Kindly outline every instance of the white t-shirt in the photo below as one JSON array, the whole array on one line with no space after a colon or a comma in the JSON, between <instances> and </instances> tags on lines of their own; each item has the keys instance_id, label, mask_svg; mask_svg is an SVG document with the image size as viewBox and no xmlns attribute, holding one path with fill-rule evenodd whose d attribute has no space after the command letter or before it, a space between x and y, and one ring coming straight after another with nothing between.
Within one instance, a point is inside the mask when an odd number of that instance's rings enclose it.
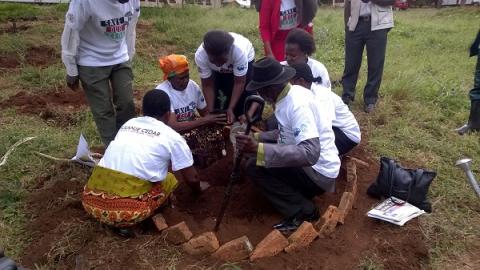
<instances>
[{"instance_id":1,"label":"white t-shirt","mask_svg":"<svg viewBox=\"0 0 480 270\"><path fill-rule=\"evenodd\" d=\"M80 39L77 56L77 64L85 66L106 66L113 65L125 62L129 60L127 43L126 38L127 30L131 21L140 14L140 4L139 0L131 0L123 5L116 0L72 0L69 5L69 9L66 15L66 24L73 29L79 32Z\"/></svg>"},{"instance_id":2,"label":"white t-shirt","mask_svg":"<svg viewBox=\"0 0 480 270\"><path fill-rule=\"evenodd\" d=\"M334 117L334 111L333 104L324 98L316 97L311 90L305 88L297 85L293 85L286 96L276 103L275 114L278 121L279 131L279 136L278 143L283 144L298 144L303 141L314 138L320 138L321 153L318 161L312 168L323 175L330 178L337 178L340 167L340 160L338 156L338 151L335 145L335 136L332 127L332 120Z\"/></svg>"},{"instance_id":3,"label":"white t-shirt","mask_svg":"<svg viewBox=\"0 0 480 270\"><path fill-rule=\"evenodd\" d=\"M289 30L294 28L298 26L297 17L297 12L295 2L295 0L281 0L280 8L280 12L279 29L282 30Z\"/></svg>"},{"instance_id":4,"label":"white t-shirt","mask_svg":"<svg viewBox=\"0 0 480 270\"><path fill-rule=\"evenodd\" d=\"M165 91L168 95L171 102L171 112L175 113L178 122L191 121L195 119L195 114L197 109L201 110L206 108L207 105L205 99L201 90L197 84L192 80L190 80L185 90L181 91L175 90L172 86L170 82L167 80L157 86L156 88Z\"/></svg>"},{"instance_id":5,"label":"white t-shirt","mask_svg":"<svg viewBox=\"0 0 480 270\"><path fill-rule=\"evenodd\" d=\"M321 84L322 86L330 89L331 87L331 83L328 72L325 66L320 62L312 58L308 57L307 63L311 70L312 70L312 74L314 78L318 78L318 77L322 78L322 82ZM281 64L284 65L288 65L287 61L282 61Z\"/></svg>"},{"instance_id":6,"label":"white t-shirt","mask_svg":"<svg viewBox=\"0 0 480 270\"><path fill-rule=\"evenodd\" d=\"M246 76L248 69L248 63L254 60L255 54L254 48L252 44L248 39L241 35L234 33L230 32L234 39L233 44L229 53L228 59L226 63L220 67L210 62L207 54L203 46L203 43L200 45L195 54L195 61L199 72L200 78L204 79L208 78L212 75L212 71L216 71L222 73L233 73L236 77Z\"/></svg>"},{"instance_id":7,"label":"white t-shirt","mask_svg":"<svg viewBox=\"0 0 480 270\"><path fill-rule=\"evenodd\" d=\"M332 125L338 128L351 140L359 144L361 140L361 133L359 125L353 114L348 107L337 94L333 92L329 89L319 85L312 84L312 90L316 96L324 98L329 100L334 105L335 111L335 116L332 121Z\"/></svg>"},{"instance_id":8,"label":"white t-shirt","mask_svg":"<svg viewBox=\"0 0 480 270\"><path fill-rule=\"evenodd\" d=\"M99 162L99 166L122 172L152 182L157 182L162 181L166 178L169 166L171 161L172 170L177 171L189 167L193 165L193 159L191 151L182 136L166 125L163 122L151 117L144 116L131 119L122 126L114 139L107 148L103 157Z\"/></svg>"}]
</instances>

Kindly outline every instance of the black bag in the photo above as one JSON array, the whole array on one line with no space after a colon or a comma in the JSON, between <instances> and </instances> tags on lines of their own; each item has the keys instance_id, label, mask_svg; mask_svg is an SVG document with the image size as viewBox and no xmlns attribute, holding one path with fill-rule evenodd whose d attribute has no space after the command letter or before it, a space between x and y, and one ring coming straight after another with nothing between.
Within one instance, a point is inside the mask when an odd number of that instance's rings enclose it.
<instances>
[{"instance_id":1,"label":"black bag","mask_svg":"<svg viewBox=\"0 0 480 270\"><path fill-rule=\"evenodd\" d=\"M388 198L393 196L404 201L406 201L428 212L432 211L430 203L427 198L428 189L431 183L436 176L436 172L422 169L407 169L402 167L399 163L392 159L383 156L380 161L380 171L376 180L367 190L368 195L379 199L383 197ZM402 204L405 202L400 202L394 201L394 203Z\"/></svg>"}]
</instances>

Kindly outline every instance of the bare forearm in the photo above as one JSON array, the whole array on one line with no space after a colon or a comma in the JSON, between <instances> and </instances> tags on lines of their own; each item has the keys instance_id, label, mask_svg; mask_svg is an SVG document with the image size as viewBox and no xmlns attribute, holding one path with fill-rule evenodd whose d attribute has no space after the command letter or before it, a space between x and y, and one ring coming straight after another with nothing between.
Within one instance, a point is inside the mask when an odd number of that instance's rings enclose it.
<instances>
[{"instance_id":1,"label":"bare forearm","mask_svg":"<svg viewBox=\"0 0 480 270\"><path fill-rule=\"evenodd\" d=\"M213 111L215 102L214 89L214 85L212 79L202 79L202 88L206 103L207 103L207 109L209 112Z\"/></svg>"},{"instance_id":2,"label":"bare forearm","mask_svg":"<svg viewBox=\"0 0 480 270\"><path fill-rule=\"evenodd\" d=\"M245 84L245 78L239 78L235 77L234 85L233 87L232 94L228 108L234 110L244 90Z\"/></svg>"},{"instance_id":3,"label":"bare forearm","mask_svg":"<svg viewBox=\"0 0 480 270\"><path fill-rule=\"evenodd\" d=\"M201 126L206 124L206 122L204 118L199 118L192 121L176 122L177 121L168 124L177 132L190 130Z\"/></svg>"}]
</instances>

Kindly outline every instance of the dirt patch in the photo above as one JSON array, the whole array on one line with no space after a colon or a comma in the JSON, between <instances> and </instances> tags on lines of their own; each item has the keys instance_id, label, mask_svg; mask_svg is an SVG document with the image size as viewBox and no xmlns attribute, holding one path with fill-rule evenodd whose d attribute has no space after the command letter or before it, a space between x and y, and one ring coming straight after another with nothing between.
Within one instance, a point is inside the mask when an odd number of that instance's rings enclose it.
<instances>
[{"instance_id":1,"label":"dirt patch","mask_svg":"<svg viewBox=\"0 0 480 270\"><path fill-rule=\"evenodd\" d=\"M1 108L15 108L19 113L37 115L46 121L56 126L64 127L74 125L78 122L81 113L86 107L86 99L82 90L72 91L67 89L63 91L48 92L41 94L33 94L22 91L8 98L0 103Z\"/></svg>"},{"instance_id":2,"label":"dirt patch","mask_svg":"<svg viewBox=\"0 0 480 270\"><path fill-rule=\"evenodd\" d=\"M31 28L31 25L27 24L9 23L2 27L0 27L0 34L8 33L9 34L13 34L21 32L27 30Z\"/></svg>"},{"instance_id":3,"label":"dirt patch","mask_svg":"<svg viewBox=\"0 0 480 270\"><path fill-rule=\"evenodd\" d=\"M45 46L40 46L38 47L32 47L27 50L25 57L25 62L30 65L40 67L45 67L49 65L57 62L60 56L59 55L54 48L52 48Z\"/></svg>"},{"instance_id":4,"label":"dirt patch","mask_svg":"<svg viewBox=\"0 0 480 270\"><path fill-rule=\"evenodd\" d=\"M167 268L174 265L179 269L190 267L217 267L223 264L208 257L193 257L182 254L178 247L168 246L154 227L151 221L147 221L137 229L139 234L136 238L126 240L116 236L86 215L81 206L80 197L81 191L90 171L80 166L64 165L55 167L54 174L37 179L37 189L31 192L26 207L33 218L27 229L32 233L32 242L25 250L22 261L25 266L32 267L35 263L55 265L55 269L73 269L80 264L87 269L134 269ZM254 263L243 262L239 265L245 269L355 269L361 260L367 256L384 265L386 269L419 269L428 259L428 252L418 220L413 220L403 227L399 227L368 218L365 214L377 201L366 196L366 190L378 172L378 161L372 159L362 146L354 150L352 155L367 162L369 167L358 166L357 170L359 189L358 198L344 225L337 227L332 239L317 240L306 250L290 254L283 253L273 258L262 259ZM181 221L186 221L194 234L212 230L215 217L220 205L232 166L232 157L228 156L206 169L200 172L202 179L207 180L212 184L211 188L200 196L194 197L186 185L182 184L175 193L173 205L162 210L169 225L173 225ZM249 179L245 179L236 185L225 217L218 234L219 240L223 243L246 234L254 245L259 243L271 230L271 226L281 218L274 210ZM323 195L315 199L322 213L331 203L337 205L345 186L345 172L342 170L335 193Z\"/></svg>"},{"instance_id":5,"label":"dirt patch","mask_svg":"<svg viewBox=\"0 0 480 270\"><path fill-rule=\"evenodd\" d=\"M57 62L60 56L55 49L50 47L45 46L41 46L37 47L32 47L28 48L23 59L18 53L0 54L0 70L6 70L18 68L23 62L28 65L39 67L46 67ZM0 33L1 35L1 28Z\"/></svg>"},{"instance_id":6,"label":"dirt patch","mask_svg":"<svg viewBox=\"0 0 480 270\"><path fill-rule=\"evenodd\" d=\"M0 54L0 71L6 69L12 69L17 68L20 64L20 62L18 58L15 54Z\"/></svg>"}]
</instances>

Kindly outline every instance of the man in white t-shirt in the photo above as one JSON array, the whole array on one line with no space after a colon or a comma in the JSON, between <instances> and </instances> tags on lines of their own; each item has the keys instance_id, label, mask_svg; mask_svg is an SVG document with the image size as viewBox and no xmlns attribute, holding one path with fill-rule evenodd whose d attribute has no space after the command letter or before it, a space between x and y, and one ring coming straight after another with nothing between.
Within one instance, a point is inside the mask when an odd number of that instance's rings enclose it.
<instances>
[{"instance_id":1,"label":"man in white t-shirt","mask_svg":"<svg viewBox=\"0 0 480 270\"><path fill-rule=\"evenodd\" d=\"M131 119L122 126L114 139L107 148L103 157L95 168L86 185L82 197L82 203L86 211L101 222L113 227L115 231L125 236L131 235L130 231L124 229L139 223L151 216L158 207L165 203L178 184L174 175L168 172L169 168L181 174L182 178L194 193L200 193L209 187L208 183L200 182L193 164L192 153L182 136L168 126L166 124L170 116L170 101L168 96L164 91L152 90L145 94L142 107L143 116Z\"/></svg>"},{"instance_id":2,"label":"man in white t-shirt","mask_svg":"<svg viewBox=\"0 0 480 270\"><path fill-rule=\"evenodd\" d=\"M311 89L319 101L319 107L325 112L325 108L332 108L334 113L331 124L335 135L335 144L338 150L340 156L347 153L360 143L361 137L360 127L353 114L349 109L347 105L343 102L341 98L329 89L325 88L321 85L315 84L311 69L306 63L300 64L290 66L296 70L296 75L291 81L292 84L302 86L308 89Z\"/></svg>"},{"instance_id":3,"label":"man in white t-shirt","mask_svg":"<svg viewBox=\"0 0 480 270\"><path fill-rule=\"evenodd\" d=\"M221 110L225 110L227 115L227 122L230 124L237 120L239 116L243 115L243 108L245 99L247 95L245 88L250 79L251 73L251 66L254 60L255 54L252 43L244 36L219 30L214 30L207 32L204 36L203 43L200 45L195 54L195 60L201 80L202 89L206 99L208 111Z\"/></svg>"},{"instance_id":4,"label":"man in white t-shirt","mask_svg":"<svg viewBox=\"0 0 480 270\"><path fill-rule=\"evenodd\" d=\"M339 173L340 161L334 142L334 135L328 114L322 112L312 91L297 85L292 86L287 82L295 76L295 69L283 65L271 58L263 58L253 65L252 81L247 85L247 91L257 91L267 102L275 105L275 115L278 121L278 130L260 133L253 137L242 135L236 135L236 145L239 150L245 153L255 153L257 157L250 160L247 164L247 172L255 183L262 188L263 192L273 205L286 219L273 227L282 231L288 231L295 230L304 221L313 221L319 218L318 210L311 198L324 192L333 192L335 188L335 180Z\"/></svg>"},{"instance_id":5,"label":"man in white t-shirt","mask_svg":"<svg viewBox=\"0 0 480 270\"><path fill-rule=\"evenodd\" d=\"M140 12L140 0L104 0L100 1L88 0L72 0L69 5L69 9L66 15L65 25L61 40L62 48L62 59L65 65L67 74L66 80L69 88L76 90L81 82L99 132L106 147L112 141L120 127L131 118L135 116L132 85L133 79L131 64L135 51L135 28Z\"/></svg>"}]
</instances>

